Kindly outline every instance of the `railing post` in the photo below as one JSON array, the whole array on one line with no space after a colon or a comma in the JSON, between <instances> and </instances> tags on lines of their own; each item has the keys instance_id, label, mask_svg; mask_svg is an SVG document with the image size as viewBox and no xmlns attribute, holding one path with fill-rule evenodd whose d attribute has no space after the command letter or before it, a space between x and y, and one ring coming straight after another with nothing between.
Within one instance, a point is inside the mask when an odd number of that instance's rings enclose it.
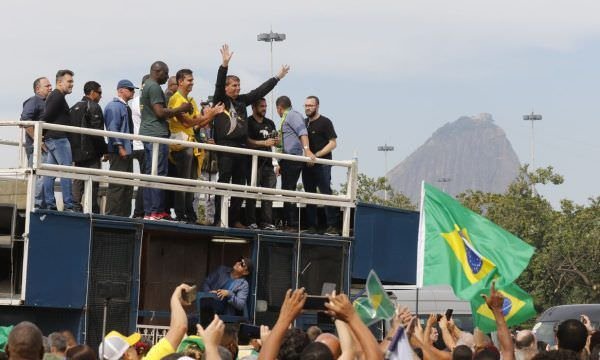
<instances>
[{"instance_id":1,"label":"railing post","mask_svg":"<svg viewBox=\"0 0 600 360\"><path fill-rule=\"evenodd\" d=\"M256 155L252 155L252 159L251 178L251 186L255 187L257 183L257 179L258 161L258 156Z\"/></svg>"},{"instance_id":2,"label":"railing post","mask_svg":"<svg viewBox=\"0 0 600 360\"><path fill-rule=\"evenodd\" d=\"M152 158L151 171L151 175L157 175L158 162L159 152L159 148L161 144L157 143L152 143Z\"/></svg>"},{"instance_id":3,"label":"railing post","mask_svg":"<svg viewBox=\"0 0 600 360\"><path fill-rule=\"evenodd\" d=\"M356 202L357 187L358 169L357 160L356 156L353 160L351 165L348 170L348 177L346 193L346 197L353 202ZM343 209L343 213L342 236L346 237L350 236L351 210L351 207L345 207Z\"/></svg>"},{"instance_id":4,"label":"railing post","mask_svg":"<svg viewBox=\"0 0 600 360\"><path fill-rule=\"evenodd\" d=\"M221 227L225 228L229 227L228 221L229 207L229 201L230 197L225 195L220 197L221 205L220 209L221 213L220 216Z\"/></svg>"},{"instance_id":5,"label":"railing post","mask_svg":"<svg viewBox=\"0 0 600 360\"><path fill-rule=\"evenodd\" d=\"M84 187L84 197L83 195L84 200L83 213L90 214L93 212L93 182L91 176L85 180Z\"/></svg>"},{"instance_id":6,"label":"railing post","mask_svg":"<svg viewBox=\"0 0 600 360\"><path fill-rule=\"evenodd\" d=\"M43 122L39 121L34 125L33 151L32 156L32 168L36 171L39 167L40 161L42 153L42 147L43 143L42 138L42 126Z\"/></svg>"}]
</instances>

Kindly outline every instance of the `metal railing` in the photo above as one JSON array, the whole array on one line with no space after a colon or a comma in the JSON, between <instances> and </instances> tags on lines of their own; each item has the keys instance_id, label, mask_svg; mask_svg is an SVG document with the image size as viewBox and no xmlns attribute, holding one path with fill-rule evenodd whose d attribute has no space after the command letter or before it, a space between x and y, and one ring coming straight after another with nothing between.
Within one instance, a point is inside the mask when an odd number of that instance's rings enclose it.
<instances>
[{"instance_id":1,"label":"metal railing","mask_svg":"<svg viewBox=\"0 0 600 360\"><path fill-rule=\"evenodd\" d=\"M195 192L221 196L221 226L228 227L228 204L231 197L339 207L343 210L342 236L350 236L350 216L351 208L355 207L357 176L357 160L344 161L321 159L312 160L308 157L256 150L169 139L53 124L39 121L0 121L0 127L17 127L21 129L18 141L0 140L0 144L15 146L19 147L19 165L17 169L0 169L0 174L22 175L28 182L26 229L29 229L29 214L34 208L34 194L36 175L84 180L83 213L92 213L92 182L100 182L186 192ZM143 141L153 145L151 174L145 174L87 168L70 165L62 165L46 164L41 161L41 144L43 130L51 130L96 136ZM243 185L161 176L157 174L159 144L177 145L187 148L196 148L214 152L221 152L251 156L252 161L250 185ZM336 166L347 168L346 181L348 185L344 194L332 195L268 188L257 186L258 156L268 158ZM23 142L25 127L34 127L32 168L27 167Z\"/></svg>"}]
</instances>

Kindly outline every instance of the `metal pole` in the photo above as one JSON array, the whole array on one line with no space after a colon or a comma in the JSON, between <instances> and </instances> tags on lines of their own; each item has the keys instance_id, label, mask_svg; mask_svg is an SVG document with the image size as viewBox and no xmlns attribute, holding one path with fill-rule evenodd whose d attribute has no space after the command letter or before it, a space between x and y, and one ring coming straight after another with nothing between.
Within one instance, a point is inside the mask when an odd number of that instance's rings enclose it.
<instances>
[{"instance_id":1,"label":"metal pole","mask_svg":"<svg viewBox=\"0 0 600 360\"><path fill-rule=\"evenodd\" d=\"M394 150L394 146L389 146L386 144L382 145L384 146L378 146L376 150L384 152L385 170L384 179L385 177L387 181L388 164L387 161L387 153ZM384 190L384 201L387 201L387 190L388 189Z\"/></svg>"},{"instance_id":2,"label":"metal pole","mask_svg":"<svg viewBox=\"0 0 600 360\"><path fill-rule=\"evenodd\" d=\"M270 117L272 121L274 118L274 109L275 105L274 103L275 95L274 97L275 89L275 88L271 91L270 96ZM273 39L271 39L270 42L270 65L271 79L274 75L273 64Z\"/></svg>"},{"instance_id":3,"label":"metal pole","mask_svg":"<svg viewBox=\"0 0 600 360\"><path fill-rule=\"evenodd\" d=\"M535 171L535 148L534 125L534 121L538 120L542 120L542 115L536 114L532 111L531 114L523 116L523 120L527 121L531 121L531 139L530 148L531 162L530 167L531 171ZM536 190L535 189L535 185L531 183L532 191L532 195L535 195Z\"/></svg>"}]
</instances>

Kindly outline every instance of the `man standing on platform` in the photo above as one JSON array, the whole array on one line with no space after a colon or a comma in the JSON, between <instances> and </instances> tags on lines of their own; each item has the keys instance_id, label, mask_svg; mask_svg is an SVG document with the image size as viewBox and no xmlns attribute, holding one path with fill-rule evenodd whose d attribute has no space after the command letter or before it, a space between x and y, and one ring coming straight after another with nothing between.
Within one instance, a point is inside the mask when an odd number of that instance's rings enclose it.
<instances>
[{"instance_id":1,"label":"man standing on platform","mask_svg":"<svg viewBox=\"0 0 600 360\"><path fill-rule=\"evenodd\" d=\"M330 119L324 116L319 113L319 99L315 96L308 96L305 101L305 106L306 121L310 150L317 158L332 159L332 151L336 148L336 144L337 135ZM332 194L331 183L331 165L317 164L307 164L302 171L302 179L304 190L307 192L316 193L317 191L322 194ZM326 235L339 235L338 222L338 209L329 206L325 207L327 223ZM307 205L306 210L306 216L307 226L309 231L316 232L317 226L317 210L315 205Z\"/></svg>"},{"instance_id":2,"label":"man standing on platform","mask_svg":"<svg viewBox=\"0 0 600 360\"><path fill-rule=\"evenodd\" d=\"M140 107L142 118L140 129L140 135L150 136L164 138L169 138L170 133L169 130L168 119L179 114L188 112L192 110L192 105L189 103L184 103L180 107L172 109L167 108L166 98L160 86L166 82L169 77L169 68L163 61L156 61L151 65L150 72L150 78L145 82L140 99ZM145 214L144 219L151 220L172 220L166 210L165 197L165 190L150 188L144 188L144 206ZM166 144L159 144L158 149L158 153L157 176L167 176L168 172L168 166L169 146ZM145 174L151 175L152 164L153 143L149 142L144 142L145 156Z\"/></svg>"},{"instance_id":3,"label":"man standing on platform","mask_svg":"<svg viewBox=\"0 0 600 360\"><path fill-rule=\"evenodd\" d=\"M117 96L105 107L105 122L107 131L119 132L126 134L133 134L134 129L132 117L132 112L127 102L133 98L136 88L130 80L120 80L117 85ZM108 148L111 171L133 172L132 141L133 140L109 137ZM106 214L127 217L131 215L131 204L133 193L133 186L116 184L110 183L108 189Z\"/></svg>"},{"instance_id":4,"label":"man standing on platform","mask_svg":"<svg viewBox=\"0 0 600 360\"><path fill-rule=\"evenodd\" d=\"M279 139L275 125L273 121L265 117L267 108L266 100L263 97L252 105L253 114L248 117L248 140L249 147L259 150L270 152L272 147L279 143ZM257 186L269 188L275 188L277 181L273 165L273 158L259 157L257 167ZM266 230L276 230L273 224L272 211L272 201L265 200L261 201L260 222L260 228ZM257 229L256 218L256 200L252 199L246 199L246 219L250 229ZM249 162L247 178L251 179L251 162Z\"/></svg>"},{"instance_id":5,"label":"man standing on platform","mask_svg":"<svg viewBox=\"0 0 600 360\"><path fill-rule=\"evenodd\" d=\"M49 123L68 126L71 125L70 112L69 106L66 101L65 96L71 93L73 88L74 82L73 78L74 74L71 70L59 70L56 75L56 87L48 96L46 100L46 108L41 120ZM56 130L46 130L44 133L44 144L48 151L44 163L57 165L72 166L72 154L67 132ZM47 208L53 210L57 210L54 189L55 177L45 175L43 184ZM71 178L62 177L60 181L64 207L64 211L73 211L72 188Z\"/></svg>"},{"instance_id":6,"label":"man standing on platform","mask_svg":"<svg viewBox=\"0 0 600 360\"><path fill-rule=\"evenodd\" d=\"M281 135L281 149L283 153L308 157L313 160L317 157L310 151L308 134L302 114L292 108L291 100L286 96L280 96L276 101L276 110L281 119L280 131ZM306 163L283 159L279 161L279 172L281 175L281 188L284 190L296 190L297 182ZM284 205L284 230L292 232L297 231L299 226L298 219L294 210L295 205L287 202ZM306 166L314 165L310 163Z\"/></svg>"}]
</instances>

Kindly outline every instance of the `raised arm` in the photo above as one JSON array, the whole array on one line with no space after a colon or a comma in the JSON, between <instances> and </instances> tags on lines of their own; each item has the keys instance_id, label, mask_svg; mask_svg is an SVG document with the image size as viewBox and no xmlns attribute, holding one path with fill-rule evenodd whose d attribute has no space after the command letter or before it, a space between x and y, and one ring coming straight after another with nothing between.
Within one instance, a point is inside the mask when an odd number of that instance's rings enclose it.
<instances>
[{"instance_id":1,"label":"raised arm","mask_svg":"<svg viewBox=\"0 0 600 360\"><path fill-rule=\"evenodd\" d=\"M504 301L504 297L500 292L495 290L495 282L492 282L489 296L482 294L486 302L487 306L491 309L496 321L498 339L501 347L500 349L503 360L514 360L514 351L512 339L502 311Z\"/></svg>"},{"instance_id":2,"label":"raised arm","mask_svg":"<svg viewBox=\"0 0 600 360\"><path fill-rule=\"evenodd\" d=\"M304 288L293 290L288 289L283 303L281 309L279 317L270 334L265 342L262 346L258 360L271 360L276 359L282 342L287 329L294 320L301 312L306 300L306 295Z\"/></svg>"},{"instance_id":3,"label":"raised arm","mask_svg":"<svg viewBox=\"0 0 600 360\"><path fill-rule=\"evenodd\" d=\"M228 44L224 44L221 48L220 51L222 59L222 63L218 70L217 78L215 84L215 91L213 97L213 103L223 102L226 100L225 87L226 80L228 69L228 65L231 58L233 56L233 52L229 50Z\"/></svg>"},{"instance_id":4,"label":"raised arm","mask_svg":"<svg viewBox=\"0 0 600 360\"><path fill-rule=\"evenodd\" d=\"M277 75L269 79L262 84L258 87L250 92L239 96L238 100L244 102L246 106L254 103L258 100L264 97L276 86L279 81L284 78L289 71L290 67L287 65L283 65L281 69Z\"/></svg>"},{"instance_id":5,"label":"raised arm","mask_svg":"<svg viewBox=\"0 0 600 360\"><path fill-rule=\"evenodd\" d=\"M369 360L378 359L383 359L384 353L379 349L377 341L367 326L362 321L354 309L348 298L345 294L335 295L335 291L332 295L328 295L329 301L324 305L328 308L328 314L347 323L359 342L364 352L365 359Z\"/></svg>"},{"instance_id":6,"label":"raised arm","mask_svg":"<svg viewBox=\"0 0 600 360\"><path fill-rule=\"evenodd\" d=\"M442 338L447 347L452 351L453 351L456 346L456 343L449 329L449 323L445 316L442 316L442 317L439 322L439 326L441 330L442 334Z\"/></svg>"}]
</instances>

